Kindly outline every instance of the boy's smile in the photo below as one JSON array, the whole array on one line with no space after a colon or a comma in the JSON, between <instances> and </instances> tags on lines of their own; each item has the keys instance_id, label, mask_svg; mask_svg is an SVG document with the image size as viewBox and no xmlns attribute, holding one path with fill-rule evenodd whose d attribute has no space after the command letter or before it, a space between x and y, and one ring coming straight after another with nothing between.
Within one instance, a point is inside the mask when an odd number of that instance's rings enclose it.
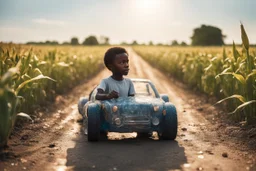
<instances>
[{"instance_id":1,"label":"boy's smile","mask_svg":"<svg viewBox=\"0 0 256 171\"><path fill-rule=\"evenodd\" d=\"M127 75L129 71L129 62L128 55L126 53L122 53L117 55L116 56L112 64L111 69L112 72L114 77L116 76L119 77L121 76L121 80L123 75Z\"/></svg>"}]
</instances>

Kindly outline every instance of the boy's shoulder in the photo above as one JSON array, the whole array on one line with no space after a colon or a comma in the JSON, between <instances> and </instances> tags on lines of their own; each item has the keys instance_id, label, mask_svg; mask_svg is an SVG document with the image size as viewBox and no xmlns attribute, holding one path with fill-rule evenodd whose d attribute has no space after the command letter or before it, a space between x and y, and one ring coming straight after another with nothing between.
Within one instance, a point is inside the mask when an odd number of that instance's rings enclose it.
<instances>
[{"instance_id":1,"label":"boy's shoulder","mask_svg":"<svg viewBox=\"0 0 256 171\"><path fill-rule=\"evenodd\" d=\"M131 79L126 77L124 77L124 80L128 80L131 81Z\"/></svg>"},{"instance_id":2,"label":"boy's shoulder","mask_svg":"<svg viewBox=\"0 0 256 171\"><path fill-rule=\"evenodd\" d=\"M102 81L118 81L114 79L113 79L110 75L109 77L103 78ZM121 81L127 81L131 82L133 81L129 78L123 77L125 78Z\"/></svg>"},{"instance_id":3,"label":"boy's shoulder","mask_svg":"<svg viewBox=\"0 0 256 171\"><path fill-rule=\"evenodd\" d=\"M106 81L111 80L111 77L105 77L107 78L103 78L102 81Z\"/></svg>"},{"instance_id":4,"label":"boy's shoulder","mask_svg":"<svg viewBox=\"0 0 256 171\"><path fill-rule=\"evenodd\" d=\"M129 78L124 78L126 81L132 83L132 80Z\"/></svg>"}]
</instances>

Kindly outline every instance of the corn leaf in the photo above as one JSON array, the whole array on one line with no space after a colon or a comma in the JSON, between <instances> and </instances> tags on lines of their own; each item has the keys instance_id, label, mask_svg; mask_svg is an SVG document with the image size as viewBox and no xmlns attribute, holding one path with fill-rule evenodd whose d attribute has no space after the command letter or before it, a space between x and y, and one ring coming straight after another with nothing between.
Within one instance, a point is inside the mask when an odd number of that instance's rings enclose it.
<instances>
[{"instance_id":1,"label":"corn leaf","mask_svg":"<svg viewBox=\"0 0 256 171\"><path fill-rule=\"evenodd\" d=\"M58 62L57 64L58 66L67 67L70 65L64 62Z\"/></svg>"},{"instance_id":2,"label":"corn leaf","mask_svg":"<svg viewBox=\"0 0 256 171\"><path fill-rule=\"evenodd\" d=\"M211 64L203 70L207 71L206 72L212 67L212 64Z\"/></svg>"},{"instance_id":3,"label":"corn leaf","mask_svg":"<svg viewBox=\"0 0 256 171\"><path fill-rule=\"evenodd\" d=\"M8 70L3 76L1 79L1 84L4 85L8 83L14 75L18 73L19 71L20 70L16 67L15 67L8 69Z\"/></svg>"},{"instance_id":4,"label":"corn leaf","mask_svg":"<svg viewBox=\"0 0 256 171\"><path fill-rule=\"evenodd\" d=\"M226 69L222 71L220 75L223 74L227 73L227 71L228 71L232 68L230 67L226 68Z\"/></svg>"},{"instance_id":5,"label":"corn leaf","mask_svg":"<svg viewBox=\"0 0 256 171\"><path fill-rule=\"evenodd\" d=\"M242 22L240 26L241 30L241 35L242 41L244 46L247 51L249 50L249 40L243 25Z\"/></svg>"},{"instance_id":6,"label":"corn leaf","mask_svg":"<svg viewBox=\"0 0 256 171\"><path fill-rule=\"evenodd\" d=\"M233 42L233 55L235 59L236 62L237 60L240 55L236 49L236 47L234 41Z\"/></svg>"},{"instance_id":7,"label":"corn leaf","mask_svg":"<svg viewBox=\"0 0 256 171\"><path fill-rule=\"evenodd\" d=\"M242 76L244 75L233 73L231 74L240 82L244 85L246 84L246 81L244 77Z\"/></svg>"},{"instance_id":8,"label":"corn leaf","mask_svg":"<svg viewBox=\"0 0 256 171\"><path fill-rule=\"evenodd\" d=\"M248 78L255 75L256 77L256 69L254 69L250 74L246 76L246 80L250 79Z\"/></svg>"},{"instance_id":9,"label":"corn leaf","mask_svg":"<svg viewBox=\"0 0 256 171\"><path fill-rule=\"evenodd\" d=\"M47 62L46 61L43 61L39 62L38 66L47 64Z\"/></svg>"},{"instance_id":10,"label":"corn leaf","mask_svg":"<svg viewBox=\"0 0 256 171\"><path fill-rule=\"evenodd\" d=\"M242 62L240 63L238 69L234 72L236 73L240 71L243 66L244 68L245 62Z\"/></svg>"},{"instance_id":11,"label":"corn leaf","mask_svg":"<svg viewBox=\"0 0 256 171\"><path fill-rule=\"evenodd\" d=\"M218 57L214 57L210 59L210 62L213 62L218 59Z\"/></svg>"},{"instance_id":12,"label":"corn leaf","mask_svg":"<svg viewBox=\"0 0 256 171\"><path fill-rule=\"evenodd\" d=\"M237 112L239 110L240 110L245 107L253 103L256 103L256 100L253 100L246 102L238 106L233 112L232 112L228 114L233 114Z\"/></svg>"},{"instance_id":13,"label":"corn leaf","mask_svg":"<svg viewBox=\"0 0 256 171\"><path fill-rule=\"evenodd\" d=\"M226 52L224 47L223 49L223 54L222 52L223 60L224 62L227 58Z\"/></svg>"},{"instance_id":14,"label":"corn leaf","mask_svg":"<svg viewBox=\"0 0 256 171\"><path fill-rule=\"evenodd\" d=\"M16 92L17 96L19 92L26 84L27 84L34 81L42 79L48 79L54 81L55 81L55 80L47 76L41 75L39 75L29 80L24 81L24 82L19 85L15 92Z\"/></svg>"},{"instance_id":15,"label":"corn leaf","mask_svg":"<svg viewBox=\"0 0 256 171\"><path fill-rule=\"evenodd\" d=\"M227 100L235 98L239 100L243 103L247 100L243 97L243 96L235 94L235 95L230 96L219 101L214 105L219 104Z\"/></svg>"},{"instance_id":16,"label":"corn leaf","mask_svg":"<svg viewBox=\"0 0 256 171\"><path fill-rule=\"evenodd\" d=\"M22 113L18 113L17 116L18 116L24 117L32 121L34 120L27 114L25 113L20 112Z\"/></svg>"},{"instance_id":17,"label":"corn leaf","mask_svg":"<svg viewBox=\"0 0 256 171\"><path fill-rule=\"evenodd\" d=\"M35 67L34 72L40 73L38 74L42 75L42 71L41 73L40 69L36 68Z\"/></svg>"}]
</instances>

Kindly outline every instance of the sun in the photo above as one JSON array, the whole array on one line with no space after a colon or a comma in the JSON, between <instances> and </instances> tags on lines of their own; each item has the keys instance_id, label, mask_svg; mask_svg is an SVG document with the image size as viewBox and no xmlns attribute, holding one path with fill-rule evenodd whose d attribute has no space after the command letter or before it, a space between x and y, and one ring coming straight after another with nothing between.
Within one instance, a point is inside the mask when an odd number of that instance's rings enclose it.
<instances>
[{"instance_id":1,"label":"sun","mask_svg":"<svg viewBox=\"0 0 256 171\"><path fill-rule=\"evenodd\" d=\"M157 6L159 1L157 0L136 0L135 3L135 7L141 9L152 9L156 7Z\"/></svg>"},{"instance_id":2,"label":"sun","mask_svg":"<svg viewBox=\"0 0 256 171\"><path fill-rule=\"evenodd\" d=\"M141 16L145 17L146 16L148 17L152 15L158 15L165 6L164 6L165 4L163 0L132 0L134 1L130 1L132 6L132 10L137 16L137 17Z\"/></svg>"}]
</instances>

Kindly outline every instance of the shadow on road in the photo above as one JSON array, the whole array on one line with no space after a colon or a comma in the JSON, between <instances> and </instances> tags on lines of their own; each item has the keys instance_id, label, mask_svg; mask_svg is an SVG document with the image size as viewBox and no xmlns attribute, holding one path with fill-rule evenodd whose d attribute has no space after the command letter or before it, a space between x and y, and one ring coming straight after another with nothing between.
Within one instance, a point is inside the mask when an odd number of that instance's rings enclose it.
<instances>
[{"instance_id":1,"label":"shadow on road","mask_svg":"<svg viewBox=\"0 0 256 171\"><path fill-rule=\"evenodd\" d=\"M184 153L184 148L180 146L177 141L158 141L148 138L130 138L119 140L108 140L104 139L98 142L87 142L87 136L81 134L74 140L76 144L74 148L69 148L67 151L67 161L66 166L75 170L105 170L103 171L128 170L130 171L135 170L166 171L172 169L181 169L181 166L185 163L187 163L187 159Z\"/></svg>"}]
</instances>

